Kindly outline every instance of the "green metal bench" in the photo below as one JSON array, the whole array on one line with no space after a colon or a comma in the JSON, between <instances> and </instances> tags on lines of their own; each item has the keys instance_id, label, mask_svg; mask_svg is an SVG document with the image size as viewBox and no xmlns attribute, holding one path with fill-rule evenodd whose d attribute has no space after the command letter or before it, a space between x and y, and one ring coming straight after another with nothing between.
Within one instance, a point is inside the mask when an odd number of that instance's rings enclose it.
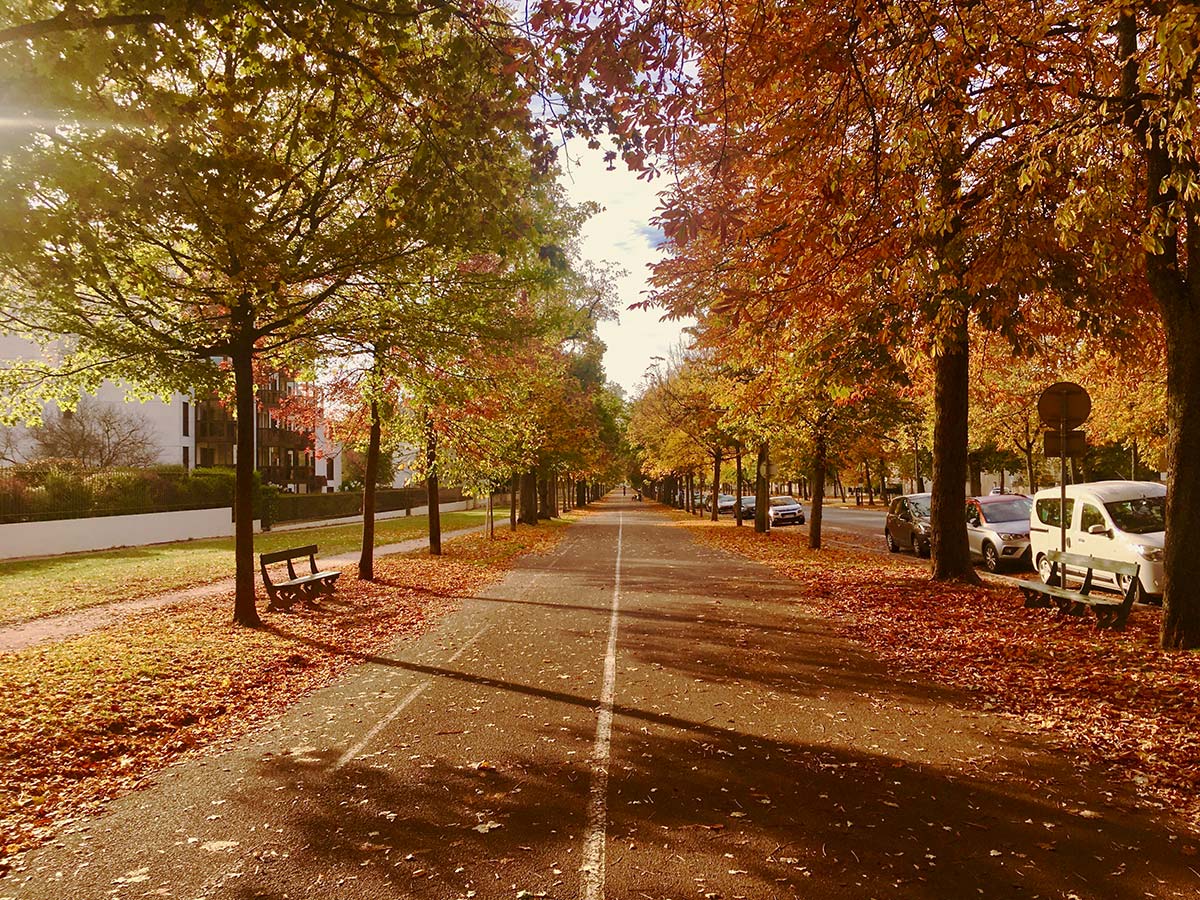
<instances>
[{"instance_id":1,"label":"green metal bench","mask_svg":"<svg viewBox=\"0 0 1200 900\"><path fill-rule=\"evenodd\" d=\"M1105 559L1084 555L1052 550L1045 556L1051 564L1048 583L1024 582L1020 588L1025 597L1025 607L1030 608L1057 606L1062 613L1082 616L1089 606L1095 614L1098 628L1123 629L1138 592L1139 564ZM1128 585L1121 600L1107 595L1092 595L1093 575L1096 570L1129 577ZM1076 570L1087 570L1082 583L1077 589L1060 587L1064 567Z\"/></svg>"}]
</instances>

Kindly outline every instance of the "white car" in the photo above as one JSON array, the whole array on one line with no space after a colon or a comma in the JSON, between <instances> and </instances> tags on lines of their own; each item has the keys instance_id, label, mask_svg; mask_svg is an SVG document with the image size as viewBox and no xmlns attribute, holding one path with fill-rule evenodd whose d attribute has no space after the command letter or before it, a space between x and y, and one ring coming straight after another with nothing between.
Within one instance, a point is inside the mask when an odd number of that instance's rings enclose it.
<instances>
[{"instance_id":1,"label":"white car","mask_svg":"<svg viewBox=\"0 0 1200 900\"><path fill-rule=\"evenodd\" d=\"M1150 602L1161 597L1163 589L1163 549L1165 533L1165 486L1157 482L1107 481L1066 486L1066 551L1106 559L1139 564L1139 602ZM1050 569L1047 551L1061 549L1060 514L1060 488L1041 490L1035 495L1030 520L1030 538L1033 562L1044 582L1048 582ZM1123 591L1128 587L1127 577L1096 571L1093 577L1098 586L1108 585ZM1066 574L1081 577L1086 573L1068 567Z\"/></svg>"}]
</instances>

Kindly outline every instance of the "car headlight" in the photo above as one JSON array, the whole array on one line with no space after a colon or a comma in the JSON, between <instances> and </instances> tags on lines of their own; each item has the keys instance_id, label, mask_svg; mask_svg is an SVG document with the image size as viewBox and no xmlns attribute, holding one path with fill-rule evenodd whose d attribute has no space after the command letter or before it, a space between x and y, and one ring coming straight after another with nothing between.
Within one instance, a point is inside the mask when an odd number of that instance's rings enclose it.
<instances>
[{"instance_id":1,"label":"car headlight","mask_svg":"<svg viewBox=\"0 0 1200 900\"><path fill-rule=\"evenodd\" d=\"M1162 548L1153 547L1144 545L1135 545L1134 549L1139 555L1148 561L1157 562L1162 560L1164 556L1164 552Z\"/></svg>"},{"instance_id":2,"label":"car headlight","mask_svg":"<svg viewBox=\"0 0 1200 900\"><path fill-rule=\"evenodd\" d=\"M998 533L1000 538L1005 541L1016 541L1028 539L1028 534L1018 533Z\"/></svg>"}]
</instances>

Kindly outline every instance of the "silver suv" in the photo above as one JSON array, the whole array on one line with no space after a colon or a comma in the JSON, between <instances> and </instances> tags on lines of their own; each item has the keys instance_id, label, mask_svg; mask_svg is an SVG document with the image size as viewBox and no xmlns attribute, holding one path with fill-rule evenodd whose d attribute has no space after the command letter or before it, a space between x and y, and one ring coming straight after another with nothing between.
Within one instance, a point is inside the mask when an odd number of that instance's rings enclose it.
<instances>
[{"instance_id":1,"label":"silver suv","mask_svg":"<svg viewBox=\"0 0 1200 900\"><path fill-rule=\"evenodd\" d=\"M1026 567L1030 567L1030 523L1031 499L1023 495L1013 494L998 494L967 499L966 510L968 541L972 555L982 559L985 568L990 572L996 572L1004 563L1019 562Z\"/></svg>"}]
</instances>

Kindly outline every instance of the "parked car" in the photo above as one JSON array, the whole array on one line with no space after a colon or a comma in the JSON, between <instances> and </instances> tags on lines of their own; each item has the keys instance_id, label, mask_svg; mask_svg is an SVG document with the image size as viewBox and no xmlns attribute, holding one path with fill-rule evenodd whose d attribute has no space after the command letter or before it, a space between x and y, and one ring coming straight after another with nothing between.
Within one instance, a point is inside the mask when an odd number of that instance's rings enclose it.
<instances>
[{"instance_id":1,"label":"parked car","mask_svg":"<svg viewBox=\"0 0 1200 900\"><path fill-rule=\"evenodd\" d=\"M800 502L789 496L773 496L769 500L768 514L771 527L795 524L805 524L805 517L803 508Z\"/></svg>"},{"instance_id":2,"label":"parked car","mask_svg":"<svg viewBox=\"0 0 1200 900\"><path fill-rule=\"evenodd\" d=\"M1024 495L1006 494L993 494L967 499L966 510L968 542L972 555L982 559L985 567L989 572L997 572L1003 564L1015 562L1030 564L1029 552L1030 516L1032 501Z\"/></svg>"},{"instance_id":3,"label":"parked car","mask_svg":"<svg viewBox=\"0 0 1200 900\"><path fill-rule=\"evenodd\" d=\"M1106 481L1066 486L1067 552L1139 564L1137 600L1141 602L1160 602L1163 589L1163 549L1165 534L1165 486L1156 482ZM1050 549L1061 549L1060 488L1038 491L1033 499L1030 533L1033 561L1043 581L1048 583L1051 565L1046 555ZM1129 577L1095 570L1092 579L1099 586L1111 586L1124 592L1129 586ZM1068 566L1066 574L1081 577L1085 574Z\"/></svg>"},{"instance_id":4,"label":"parked car","mask_svg":"<svg viewBox=\"0 0 1200 900\"><path fill-rule=\"evenodd\" d=\"M729 494L720 494L718 500L718 515L733 515L737 496Z\"/></svg>"},{"instance_id":5,"label":"parked car","mask_svg":"<svg viewBox=\"0 0 1200 900\"><path fill-rule=\"evenodd\" d=\"M756 496L752 494L742 496L741 503L741 516L743 520L755 518L756 512Z\"/></svg>"},{"instance_id":6,"label":"parked car","mask_svg":"<svg viewBox=\"0 0 1200 900\"><path fill-rule=\"evenodd\" d=\"M931 493L922 493L898 497L892 503L885 522L885 538L889 551L898 552L902 549L910 549L919 556L928 557L931 551L930 501Z\"/></svg>"}]
</instances>

